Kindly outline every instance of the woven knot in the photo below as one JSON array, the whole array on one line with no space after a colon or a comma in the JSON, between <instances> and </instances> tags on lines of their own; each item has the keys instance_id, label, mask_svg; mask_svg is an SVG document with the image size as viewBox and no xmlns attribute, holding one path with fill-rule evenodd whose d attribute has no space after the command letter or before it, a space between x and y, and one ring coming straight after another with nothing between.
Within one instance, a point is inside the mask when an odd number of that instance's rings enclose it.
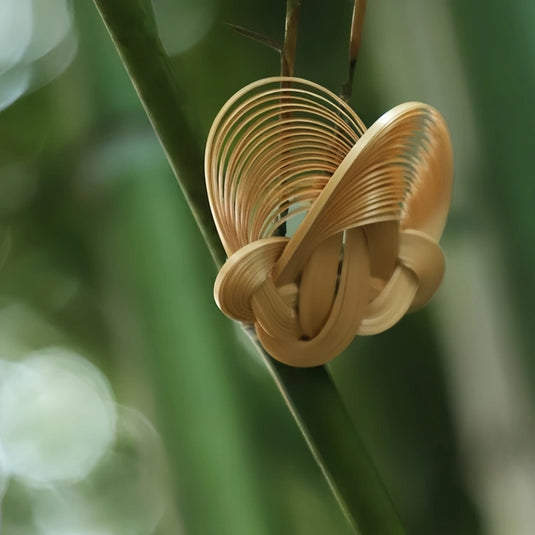
<instances>
[{"instance_id":1,"label":"woven knot","mask_svg":"<svg viewBox=\"0 0 535 535\"><path fill-rule=\"evenodd\" d=\"M254 324L259 340L269 354L282 362L296 366L321 365L338 355L357 334L365 335L379 333L396 323L406 312L425 305L438 288L444 272L444 258L438 242L445 223L451 195L452 158L449 137L443 118L433 107L418 103L401 104L384 115L367 130L352 109L328 90L305 80L276 77L252 83L230 99L213 122L206 149L206 180L212 212L228 258L216 280L214 294L220 310L235 320ZM277 236L278 230L287 224L294 227L291 237Z\"/></svg>"}]
</instances>

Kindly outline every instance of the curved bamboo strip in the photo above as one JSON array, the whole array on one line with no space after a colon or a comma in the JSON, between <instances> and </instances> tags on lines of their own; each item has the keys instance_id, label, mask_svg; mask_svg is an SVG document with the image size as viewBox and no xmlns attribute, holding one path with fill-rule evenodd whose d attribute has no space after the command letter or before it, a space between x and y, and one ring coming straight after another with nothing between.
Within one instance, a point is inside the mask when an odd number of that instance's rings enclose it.
<instances>
[{"instance_id":1,"label":"curved bamboo strip","mask_svg":"<svg viewBox=\"0 0 535 535\"><path fill-rule=\"evenodd\" d=\"M447 127L441 115L431 106L414 102L402 104L385 113L368 130L353 110L333 93L314 83L299 78L274 77L252 83L234 95L222 108L210 129L205 156L206 182L212 213L228 258L216 279L214 293L217 304L226 315L241 322L254 323L259 340L269 354L283 363L301 367L322 365L342 352L356 335L376 334L394 325L407 311L423 307L437 290L444 272L444 257L438 243L445 224L451 196L452 178L452 151ZM292 237L275 236L276 230L284 221L302 217Z\"/></svg>"}]
</instances>

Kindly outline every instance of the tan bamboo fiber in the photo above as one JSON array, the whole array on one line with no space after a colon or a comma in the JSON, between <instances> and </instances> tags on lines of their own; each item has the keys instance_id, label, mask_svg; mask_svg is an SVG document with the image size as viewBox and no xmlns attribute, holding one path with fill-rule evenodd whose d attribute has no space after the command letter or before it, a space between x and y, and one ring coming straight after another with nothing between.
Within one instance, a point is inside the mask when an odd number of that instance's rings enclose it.
<instances>
[{"instance_id":1,"label":"tan bamboo fiber","mask_svg":"<svg viewBox=\"0 0 535 535\"><path fill-rule=\"evenodd\" d=\"M444 257L438 243L444 227L450 202L452 182L452 154L448 131L442 116L431 106L414 102L402 104L388 111L367 130L354 111L333 93L315 83L297 78L272 77L252 83L235 94L221 109L209 133L205 157L206 184L214 219L228 258L217 277L214 292L217 304L226 315L241 322L254 323L259 340L269 354L283 363L303 367L320 365L332 359L348 346L355 335L375 334L390 328L408 311L425 306L438 287L444 274ZM276 236L276 228L300 214L302 220L291 237Z\"/></svg>"}]
</instances>

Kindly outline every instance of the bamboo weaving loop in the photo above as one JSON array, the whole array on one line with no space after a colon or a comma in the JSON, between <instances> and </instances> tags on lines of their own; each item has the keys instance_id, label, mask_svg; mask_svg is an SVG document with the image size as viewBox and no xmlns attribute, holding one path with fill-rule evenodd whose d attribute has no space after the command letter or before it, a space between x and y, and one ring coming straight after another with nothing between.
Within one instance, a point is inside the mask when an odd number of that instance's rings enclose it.
<instances>
[{"instance_id":1,"label":"bamboo weaving loop","mask_svg":"<svg viewBox=\"0 0 535 535\"><path fill-rule=\"evenodd\" d=\"M252 83L234 95L221 109L209 133L205 157L206 184L213 216L228 258L216 280L214 293L217 304L226 315L241 322L254 323L259 340L270 355L284 363L300 367L321 365L338 355L357 334L366 335L382 332L392 326L408 311L423 307L437 290L444 272L444 257L438 243L444 227L451 198L452 154L448 130L442 117L433 107L415 102L402 104L388 111L367 130L354 111L333 93L314 83L299 78L274 77ZM292 237L276 236L276 229L285 222L300 221Z\"/></svg>"}]
</instances>

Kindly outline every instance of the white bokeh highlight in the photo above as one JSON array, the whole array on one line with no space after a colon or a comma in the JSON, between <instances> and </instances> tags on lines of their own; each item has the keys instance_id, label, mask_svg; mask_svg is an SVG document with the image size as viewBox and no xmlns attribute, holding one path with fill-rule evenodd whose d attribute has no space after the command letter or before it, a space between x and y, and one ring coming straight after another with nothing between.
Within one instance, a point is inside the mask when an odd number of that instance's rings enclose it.
<instances>
[{"instance_id":1,"label":"white bokeh highlight","mask_svg":"<svg viewBox=\"0 0 535 535\"><path fill-rule=\"evenodd\" d=\"M77 47L76 35L74 31L73 18L70 0L0 0L0 111L10 105L27 92L51 81L66 69L74 57Z\"/></svg>"},{"instance_id":2,"label":"white bokeh highlight","mask_svg":"<svg viewBox=\"0 0 535 535\"><path fill-rule=\"evenodd\" d=\"M67 0L31 0L32 17L35 21L31 40L25 54L25 62L32 62L42 57L50 52L64 40L72 28L73 20L71 10Z\"/></svg>"},{"instance_id":3,"label":"white bokeh highlight","mask_svg":"<svg viewBox=\"0 0 535 535\"><path fill-rule=\"evenodd\" d=\"M138 411L120 406L116 441L113 448L102 458L88 478L73 485L64 485L48 490L34 490L31 495L33 518L40 535L125 535L149 535L154 532L163 514L165 499L162 483L163 453L158 435L150 423Z\"/></svg>"},{"instance_id":4,"label":"white bokeh highlight","mask_svg":"<svg viewBox=\"0 0 535 535\"><path fill-rule=\"evenodd\" d=\"M33 23L32 4L31 0L0 0L0 72L9 69L21 60L32 38Z\"/></svg>"},{"instance_id":5,"label":"white bokeh highlight","mask_svg":"<svg viewBox=\"0 0 535 535\"><path fill-rule=\"evenodd\" d=\"M90 363L76 354L60 348L52 348L31 354L21 362L3 364L0 386L0 449L5 473L22 481L29 486L47 486L64 481L79 480L87 476L114 440L117 419L115 403L108 383L103 375Z\"/></svg>"},{"instance_id":6,"label":"white bokeh highlight","mask_svg":"<svg viewBox=\"0 0 535 535\"><path fill-rule=\"evenodd\" d=\"M151 0L159 36L166 51L170 56L182 53L193 47L204 38L214 23L218 0L205 0L201 1L195 0Z\"/></svg>"}]
</instances>

